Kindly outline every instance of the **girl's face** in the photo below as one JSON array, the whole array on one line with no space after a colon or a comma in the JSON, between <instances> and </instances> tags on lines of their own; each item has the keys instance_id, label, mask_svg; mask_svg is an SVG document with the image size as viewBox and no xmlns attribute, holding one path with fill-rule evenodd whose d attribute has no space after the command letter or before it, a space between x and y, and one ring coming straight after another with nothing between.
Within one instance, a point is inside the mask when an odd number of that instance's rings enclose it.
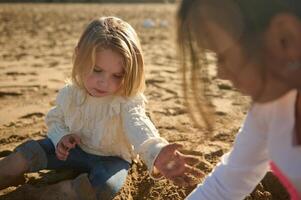
<instances>
[{"instance_id":1,"label":"girl's face","mask_svg":"<svg viewBox=\"0 0 301 200\"><path fill-rule=\"evenodd\" d=\"M115 94L121 87L124 75L123 61L123 57L118 53L110 49L104 49L96 53L95 65L92 69L92 71L85 75L83 80L85 88L90 95L96 97L103 97L109 95Z\"/></svg>"},{"instance_id":2,"label":"girl's face","mask_svg":"<svg viewBox=\"0 0 301 200\"><path fill-rule=\"evenodd\" d=\"M261 102L265 102L273 100L279 97L283 94L289 90L284 84L277 80L267 71L263 74L263 65L258 62L253 61L242 49L238 41L233 39L230 35L214 23L208 22L206 27L206 31L208 31L209 39L209 44L207 48L211 50L216 53L217 59L217 65L218 77L222 79L230 80L236 88L238 88L241 92L251 96L254 101Z\"/></svg>"}]
</instances>

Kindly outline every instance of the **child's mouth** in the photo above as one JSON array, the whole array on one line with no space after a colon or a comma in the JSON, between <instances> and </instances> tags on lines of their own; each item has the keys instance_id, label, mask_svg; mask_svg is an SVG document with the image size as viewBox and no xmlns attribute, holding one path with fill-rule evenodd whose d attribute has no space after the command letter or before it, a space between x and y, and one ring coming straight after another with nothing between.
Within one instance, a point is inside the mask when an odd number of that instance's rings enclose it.
<instances>
[{"instance_id":1,"label":"child's mouth","mask_svg":"<svg viewBox=\"0 0 301 200\"><path fill-rule=\"evenodd\" d=\"M96 92L100 94L106 94L108 92L106 91L100 90L95 88Z\"/></svg>"}]
</instances>

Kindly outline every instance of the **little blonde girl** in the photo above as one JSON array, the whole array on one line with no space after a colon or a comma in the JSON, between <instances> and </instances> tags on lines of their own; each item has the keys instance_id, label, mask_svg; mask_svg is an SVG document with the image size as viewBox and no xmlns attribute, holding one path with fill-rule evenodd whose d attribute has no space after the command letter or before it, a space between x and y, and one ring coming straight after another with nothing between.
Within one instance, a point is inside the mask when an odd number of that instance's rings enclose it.
<instances>
[{"instance_id":1,"label":"little blonde girl","mask_svg":"<svg viewBox=\"0 0 301 200\"><path fill-rule=\"evenodd\" d=\"M193 184L193 176L198 177L202 175L198 170L189 165L198 162L193 156L184 155L177 151L180 145L170 144L164 139L160 137L155 127L145 113L145 98L142 93L144 88L144 64L139 40L133 28L127 23L117 17L104 17L92 21L83 32L75 49L72 76L72 82L60 90L56 99L56 106L51 109L45 118L48 129L47 138L36 141L28 141L18 146L14 152L0 162L0 189L13 184L22 175L26 172L35 172L42 169L60 169L65 168L76 169L82 173L73 180L64 181L54 185L52 190L43 196L43 199L112 199L121 188L126 179L131 160L136 159L138 154L147 165L150 173L154 177L164 176L181 185Z\"/></svg>"}]
</instances>

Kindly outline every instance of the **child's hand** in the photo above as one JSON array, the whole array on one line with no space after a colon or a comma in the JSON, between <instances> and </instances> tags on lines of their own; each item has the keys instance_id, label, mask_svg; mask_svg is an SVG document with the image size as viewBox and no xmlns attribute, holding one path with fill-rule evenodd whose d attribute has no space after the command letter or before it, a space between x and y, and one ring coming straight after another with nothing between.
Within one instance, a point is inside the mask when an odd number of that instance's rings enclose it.
<instances>
[{"instance_id":1,"label":"child's hand","mask_svg":"<svg viewBox=\"0 0 301 200\"><path fill-rule=\"evenodd\" d=\"M197 157L180 153L178 149L182 147L182 145L173 143L166 146L162 149L155 161L154 166L162 175L171 180L176 184L181 186L185 186L194 185L198 183L198 179L204 176L203 172L192 166L194 165L200 162L200 161Z\"/></svg>"},{"instance_id":2,"label":"child's hand","mask_svg":"<svg viewBox=\"0 0 301 200\"><path fill-rule=\"evenodd\" d=\"M76 145L81 143L80 137L78 135L74 134L70 134L63 136L59 142L58 143L56 149L56 155L59 160L66 160L69 154L69 150L75 147Z\"/></svg>"}]
</instances>

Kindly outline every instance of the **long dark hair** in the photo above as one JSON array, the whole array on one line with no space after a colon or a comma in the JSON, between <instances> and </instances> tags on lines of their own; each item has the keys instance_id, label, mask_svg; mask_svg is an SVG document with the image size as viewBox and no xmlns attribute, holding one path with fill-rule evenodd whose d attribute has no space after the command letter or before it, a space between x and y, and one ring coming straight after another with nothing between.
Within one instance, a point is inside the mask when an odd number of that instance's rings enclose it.
<instances>
[{"instance_id":1,"label":"long dark hair","mask_svg":"<svg viewBox=\"0 0 301 200\"><path fill-rule=\"evenodd\" d=\"M199 118L201 117L208 128L212 128L214 120L211 107L207 105L210 104L210 98L205 95L209 84L208 78L208 50L203 48L208 41L209 36L202 27L206 25L204 18L205 15L209 15L209 18L231 35L235 39L239 40L242 45L242 50L252 59L260 62L261 58L262 42L262 35L268 26L271 20L276 14L288 12L300 17L301 13L301 0L182 0L177 13L177 41L179 49L179 54L181 61L181 68L183 83L183 90L187 105L193 120L196 124L200 125ZM263 82L265 78L265 69L263 65L261 71ZM206 9L213 9L209 11L202 12Z\"/></svg>"}]
</instances>

